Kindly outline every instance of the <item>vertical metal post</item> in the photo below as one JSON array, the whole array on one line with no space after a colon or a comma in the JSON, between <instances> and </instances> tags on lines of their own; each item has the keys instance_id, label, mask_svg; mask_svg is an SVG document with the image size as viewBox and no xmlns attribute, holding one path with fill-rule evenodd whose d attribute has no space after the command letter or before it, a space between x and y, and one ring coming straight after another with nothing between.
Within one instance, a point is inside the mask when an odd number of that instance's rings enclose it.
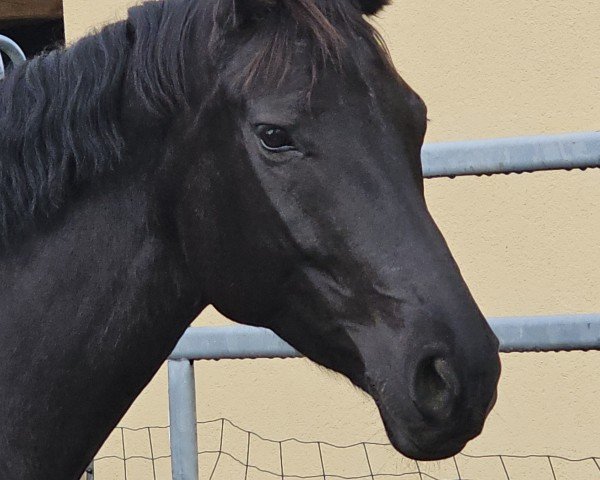
<instances>
[{"instance_id":1,"label":"vertical metal post","mask_svg":"<svg viewBox=\"0 0 600 480\"><path fill-rule=\"evenodd\" d=\"M94 462L92 461L88 466L86 469L85 480L94 480Z\"/></svg>"},{"instance_id":2,"label":"vertical metal post","mask_svg":"<svg viewBox=\"0 0 600 480\"><path fill-rule=\"evenodd\" d=\"M172 471L173 480L198 480L198 461L197 428L194 367L192 362L188 359L168 360L169 405L170 425L170 436Z\"/></svg>"}]
</instances>

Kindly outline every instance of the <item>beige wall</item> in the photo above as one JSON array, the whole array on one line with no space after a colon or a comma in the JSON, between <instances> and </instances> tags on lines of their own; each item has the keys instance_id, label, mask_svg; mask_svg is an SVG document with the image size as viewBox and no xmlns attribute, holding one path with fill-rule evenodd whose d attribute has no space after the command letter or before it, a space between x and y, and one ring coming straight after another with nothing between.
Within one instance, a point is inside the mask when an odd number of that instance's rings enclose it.
<instances>
[{"instance_id":1,"label":"beige wall","mask_svg":"<svg viewBox=\"0 0 600 480\"><path fill-rule=\"evenodd\" d=\"M428 103L430 121L428 141L434 141L576 131L600 130L600 3L596 0L500 0L475 2L466 0L426 2L403 0L390 7L376 20L389 44L398 70ZM484 313L499 315L600 311L600 170L581 172L554 172L491 177L429 180L426 184L428 203ZM295 437L344 443L385 438L373 403L341 378L303 360L255 360L197 363L198 415L201 420L225 416L245 427L273 438ZM467 447L469 453L546 453L577 457L600 454L600 353L505 354L499 401L482 436ZM64 0L67 34L72 40L97 25L123 15L125 0ZM167 424L166 375L163 368L122 422L129 426ZM510 463L511 479L552 479L547 467L533 461ZM570 467L565 463L555 466L558 478L599 480L600 473L578 464ZM505 478L500 470L490 464L467 467L479 479ZM350 475L361 469L358 458L337 458ZM99 462L100 478L121 478L110 474L109 461ZM198 323L218 323L223 321L212 311L206 312ZM390 458L386 467L409 466L411 462ZM130 454L145 454L132 438ZM443 461L433 466L441 472L447 466ZM117 447L115 443L108 443L106 453Z\"/></svg>"}]
</instances>

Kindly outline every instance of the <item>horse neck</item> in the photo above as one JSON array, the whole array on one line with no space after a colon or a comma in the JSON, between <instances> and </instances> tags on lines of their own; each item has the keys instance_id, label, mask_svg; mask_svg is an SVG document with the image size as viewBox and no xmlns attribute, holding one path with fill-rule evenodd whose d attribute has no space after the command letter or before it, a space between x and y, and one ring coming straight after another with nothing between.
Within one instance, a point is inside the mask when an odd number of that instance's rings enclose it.
<instances>
[{"instance_id":1,"label":"horse neck","mask_svg":"<svg viewBox=\"0 0 600 480\"><path fill-rule=\"evenodd\" d=\"M4 258L0 264L0 357L0 390L3 400L0 404L0 478L45 478L48 470L63 478L73 478L85 467L115 425L170 352L181 334L203 305L192 297L175 246L149 219L157 206L142 184L134 182L123 186L104 185L72 205L53 228L22 245L18 253Z\"/></svg>"}]
</instances>

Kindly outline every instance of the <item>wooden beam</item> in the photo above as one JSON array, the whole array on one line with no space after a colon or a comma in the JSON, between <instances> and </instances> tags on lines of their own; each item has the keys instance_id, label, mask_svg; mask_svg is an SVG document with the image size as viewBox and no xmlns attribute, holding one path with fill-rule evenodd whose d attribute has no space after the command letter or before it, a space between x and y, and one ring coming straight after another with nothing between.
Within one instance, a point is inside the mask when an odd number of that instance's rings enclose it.
<instances>
[{"instance_id":1,"label":"wooden beam","mask_svg":"<svg viewBox=\"0 0 600 480\"><path fill-rule=\"evenodd\" d=\"M0 21L36 20L41 19L55 19L63 17L62 0L0 0Z\"/></svg>"}]
</instances>

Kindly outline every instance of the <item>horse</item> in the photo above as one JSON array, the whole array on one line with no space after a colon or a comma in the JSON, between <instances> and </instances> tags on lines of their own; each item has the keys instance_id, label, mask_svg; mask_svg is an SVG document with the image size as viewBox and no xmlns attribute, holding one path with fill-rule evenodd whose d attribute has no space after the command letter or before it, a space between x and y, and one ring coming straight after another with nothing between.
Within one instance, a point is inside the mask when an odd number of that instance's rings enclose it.
<instances>
[{"instance_id":1,"label":"horse","mask_svg":"<svg viewBox=\"0 0 600 480\"><path fill-rule=\"evenodd\" d=\"M126 19L109 25L66 48L49 52L13 69L0 86L0 479L77 479L122 416L165 359L192 320L209 304L239 323L269 327L308 358L343 375L374 398L393 447L412 459L431 460L453 456L480 432L495 399L500 370L498 342L471 295L449 249L426 207L420 157L427 122L425 102L396 73L382 39L367 19L385 7L385 0L171 0L146 3L129 9Z\"/></svg>"}]
</instances>

